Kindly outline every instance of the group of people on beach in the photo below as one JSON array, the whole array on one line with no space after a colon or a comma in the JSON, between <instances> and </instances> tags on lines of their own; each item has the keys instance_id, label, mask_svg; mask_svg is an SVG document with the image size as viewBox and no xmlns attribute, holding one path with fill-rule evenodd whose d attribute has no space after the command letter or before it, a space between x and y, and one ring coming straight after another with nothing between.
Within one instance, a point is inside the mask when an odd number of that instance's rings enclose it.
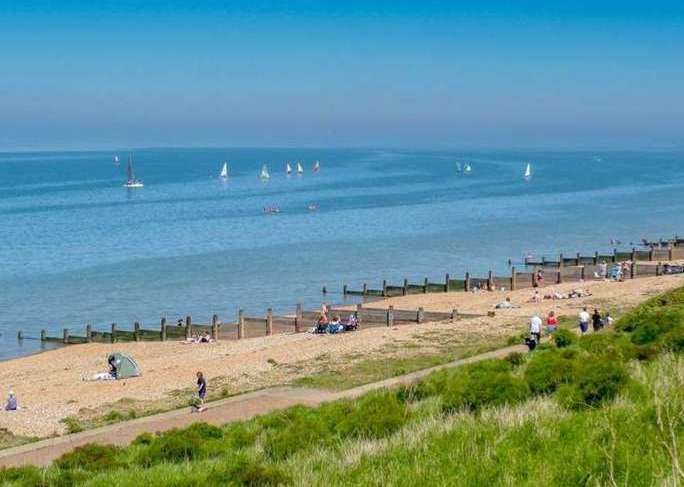
<instances>
[{"instance_id":1,"label":"group of people on beach","mask_svg":"<svg viewBox=\"0 0 684 487\"><path fill-rule=\"evenodd\" d=\"M609 312L602 313L596 307L591 315L586 307L583 307L578 316L578 325L580 333L583 335L588 332L590 323L595 333L604 328L612 325L614 321ZM538 314L534 314L529 321L529 338L525 341L530 349L534 349L540 343L541 339L544 322ZM545 320L546 328L546 333L552 338L558 329L558 319L554 311L550 310Z\"/></svg>"},{"instance_id":2,"label":"group of people on beach","mask_svg":"<svg viewBox=\"0 0 684 487\"><path fill-rule=\"evenodd\" d=\"M200 335L196 333L192 335L192 337L187 338L180 343L187 344L192 344L211 343L213 340L210 333L206 331Z\"/></svg>"},{"instance_id":3,"label":"group of people on beach","mask_svg":"<svg viewBox=\"0 0 684 487\"><path fill-rule=\"evenodd\" d=\"M329 318L330 310L329 306L325 302L322 306L315 324L311 331L312 333L321 334L329 333L330 334L335 334L343 332L356 330L358 327L358 320L355 313L350 314L346 322L343 322L338 314L333 315L332 319Z\"/></svg>"}]
</instances>

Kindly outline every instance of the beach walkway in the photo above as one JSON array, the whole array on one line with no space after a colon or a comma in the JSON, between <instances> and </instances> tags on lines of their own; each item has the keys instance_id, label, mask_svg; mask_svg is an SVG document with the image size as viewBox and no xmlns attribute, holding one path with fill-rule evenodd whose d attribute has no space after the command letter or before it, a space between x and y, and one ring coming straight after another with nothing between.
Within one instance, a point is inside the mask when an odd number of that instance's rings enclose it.
<instances>
[{"instance_id":1,"label":"beach walkway","mask_svg":"<svg viewBox=\"0 0 684 487\"><path fill-rule=\"evenodd\" d=\"M41 466L49 465L55 459L77 447L90 443L112 444L122 446L128 445L139 435L146 432L152 433L185 427L200 421L216 425L245 420L274 411L297 405L314 406L334 400L355 398L374 390L411 384L438 370L455 367L492 358L501 358L513 352L527 352L527 346L515 345L430 368L337 392L323 390L289 387L279 387L260 390L208 403L204 412L198 414L190 412L190 408L185 408L114 424L82 432L52 438L0 451L0 467L11 467L31 464Z\"/></svg>"}]
</instances>

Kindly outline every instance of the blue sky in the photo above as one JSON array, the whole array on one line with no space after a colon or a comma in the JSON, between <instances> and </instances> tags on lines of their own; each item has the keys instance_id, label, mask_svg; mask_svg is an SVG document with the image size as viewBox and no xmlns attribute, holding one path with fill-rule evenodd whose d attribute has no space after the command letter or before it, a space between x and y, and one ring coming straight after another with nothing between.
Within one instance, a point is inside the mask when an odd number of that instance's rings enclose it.
<instances>
[{"instance_id":1,"label":"blue sky","mask_svg":"<svg viewBox=\"0 0 684 487\"><path fill-rule=\"evenodd\" d=\"M684 119L684 2L440 2L358 2L292 1L288 2L44 1L19 2L0 0L0 63L0 150L156 146L331 146L639 148L682 147Z\"/></svg>"}]
</instances>

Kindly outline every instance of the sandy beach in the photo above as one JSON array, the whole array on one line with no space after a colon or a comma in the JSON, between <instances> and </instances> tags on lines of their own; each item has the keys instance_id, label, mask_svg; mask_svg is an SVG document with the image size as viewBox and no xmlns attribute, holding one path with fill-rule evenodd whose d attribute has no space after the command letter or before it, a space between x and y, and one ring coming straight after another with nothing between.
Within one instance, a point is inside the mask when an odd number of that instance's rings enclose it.
<instances>
[{"instance_id":1,"label":"sandy beach","mask_svg":"<svg viewBox=\"0 0 684 487\"><path fill-rule=\"evenodd\" d=\"M415 309L422 305L426 310L449 311L455 308L462 312L485 313L509 295L520 308L496 311L496 316L447 322L362 329L357 332L334 335L288 334L203 345L186 345L175 342L157 342L74 345L57 350L0 363L0 386L3 397L10 388L18 394L21 410L14 412L0 412L0 427L19 435L44 437L65 432L64 418L82 413L84 408L96 409L121 400L152 401L175 395L189 398L188 388L193 387L195 371L203 370L213 388L220 384L230 394L288 382L311 373L317 360L323 357L332 362L352 360L369 356L391 344L421 343L421 339L437 333L449 334L466 342L470 337L494 339L518 333L527 326L527 318L533 313L545 314L552 309L560 315L575 315L583 305L614 311L635 305L653 295L684 284L684 275L633 279L622 283L604 282L569 283L545 288L544 293L554 289L563 292L580 287L591 291L592 297L530 303L534 290L527 289L510 292L450 293L405 296L374 303L374 307L392 305L398 309ZM141 377L128 380L104 382L84 382L81 378L106 370L105 356L113 350L124 351L137 360L143 372Z\"/></svg>"}]
</instances>

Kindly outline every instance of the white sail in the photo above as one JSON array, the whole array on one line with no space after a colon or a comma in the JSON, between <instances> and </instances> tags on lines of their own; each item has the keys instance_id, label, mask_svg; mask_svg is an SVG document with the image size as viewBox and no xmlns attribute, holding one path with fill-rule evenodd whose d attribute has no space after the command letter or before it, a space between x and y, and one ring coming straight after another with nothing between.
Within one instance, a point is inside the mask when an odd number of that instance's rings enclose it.
<instances>
[{"instance_id":1,"label":"white sail","mask_svg":"<svg viewBox=\"0 0 684 487\"><path fill-rule=\"evenodd\" d=\"M227 162L224 162L220 173L220 177L224 179L228 178L228 167Z\"/></svg>"},{"instance_id":2,"label":"white sail","mask_svg":"<svg viewBox=\"0 0 684 487\"><path fill-rule=\"evenodd\" d=\"M472 169L470 164L468 163L466 163L464 167L463 172L467 174L471 173Z\"/></svg>"},{"instance_id":3,"label":"white sail","mask_svg":"<svg viewBox=\"0 0 684 487\"><path fill-rule=\"evenodd\" d=\"M319 161L315 161L313 168L313 172L318 172L320 169L320 165Z\"/></svg>"},{"instance_id":4,"label":"white sail","mask_svg":"<svg viewBox=\"0 0 684 487\"><path fill-rule=\"evenodd\" d=\"M531 164L529 163L527 163L524 175L524 179L528 180L531 179L532 175Z\"/></svg>"},{"instance_id":5,"label":"white sail","mask_svg":"<svg viewBox=\"0 0 684 487\"><path fill-rule=\"evenodd\" d=\"M297 173L299 174L303 174L304 170L301 164L301 163L298 162L297 165Z\"/></svg>"},{"instance_id":6,"label":"white sail","mask_svg":"<svg viewBox=\"0 0 684 487\"><path fill-rule=\"evenodd\" d=\"M266 164L265 163L262 167L260 174L260 178L264 180L271 178Z\"/></svg>"},{"instance_id":7,"label":"white sail","mask_svg":"<svg viewBox=\"0 0 684 487\"><path fill-rule=\"evenodd\" d=\"M115 155L113 159L113 163L116 165L120 164L119 163L119 159L118 155Z\"/></svg>"},{"instance_id":8,"label":"white sail","mask_svg":"<svg viewBox=\"0 0 684 487\"><path fill-rule=\"evenodd\" d=\"M286 163L286 172L288 175L292 173L292 168L290 164L288 163L290 162Z\"/></svg>"},{"instance_id":9,"label":"white sail","mask_svg":"<svg viewBox=\"0 0 684 487\"><path fill-rule=\"evenodd\" d=\"M144 187L143 181L136 179L132 163L132 159L129 155L128 161L127 170L127 182L123 185L127 188L140 188Z\"/></svg>"}]
</instances>

